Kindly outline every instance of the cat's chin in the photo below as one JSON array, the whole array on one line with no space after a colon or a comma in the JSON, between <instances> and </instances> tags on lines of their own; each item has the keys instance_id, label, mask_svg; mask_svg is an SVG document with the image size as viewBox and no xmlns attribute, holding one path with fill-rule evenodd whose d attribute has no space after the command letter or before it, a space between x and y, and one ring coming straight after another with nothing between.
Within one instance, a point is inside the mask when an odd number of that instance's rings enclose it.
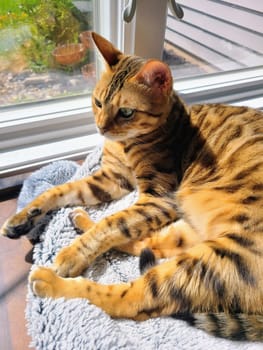
<instances>
[{"instance_id":1,"label":"cat's chin","mask_svg":"<svg viewBox=\"0 0 263 350\"><path fill-rule=\"evenodd\" d=\"M127 135L116 135L104 134L103 136L107 139L113 141L124 141L128 139Z\"/></svg>"},{"instance_id":2,"label":"cat's chin","mask_svg":"<svg viewBox=\"0 0 263 350\"><path fill-rule=\"evenodd\" d=\"M111 140L112 141L125 141L129 139L134 138L138 136L135 132L129 131L128 133L122 134L112 134L107 132L102 135L107 139Z\"/></svg>"}]
</instances>

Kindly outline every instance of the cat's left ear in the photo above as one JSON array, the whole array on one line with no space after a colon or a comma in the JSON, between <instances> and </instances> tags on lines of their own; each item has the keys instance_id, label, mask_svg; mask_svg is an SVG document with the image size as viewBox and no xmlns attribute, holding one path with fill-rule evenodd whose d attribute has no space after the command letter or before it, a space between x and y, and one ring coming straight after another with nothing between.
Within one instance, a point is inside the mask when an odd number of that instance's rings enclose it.
<instances>
[{"instance_id":1,"label":"cat's left ear","mask_svg":"<svg viewBox=\"0 0 263 350\"><path fill-rule=\"evenodd\" d=\"M152 89L153 93L157 96L162 95L169 95L172 89L173 84L173 80L170 69L167 64L161 61L155 60L149 60L144 64L140 70L132 79L137 81L138 83L143 84Z\"/></svg>"},{"instance_id":2,"label":"cat's left ear","mask_svg":"<svg viewBox=\"0 0 263 350\"><path fill-rule=\"evenodd\" d=\"M118 63L121 58L123 55L123 53L114 47L114 45L110 42L98 34L92 31L91 35L95 45L103 57L110 68Z\"/></svg>"}]
</instances>

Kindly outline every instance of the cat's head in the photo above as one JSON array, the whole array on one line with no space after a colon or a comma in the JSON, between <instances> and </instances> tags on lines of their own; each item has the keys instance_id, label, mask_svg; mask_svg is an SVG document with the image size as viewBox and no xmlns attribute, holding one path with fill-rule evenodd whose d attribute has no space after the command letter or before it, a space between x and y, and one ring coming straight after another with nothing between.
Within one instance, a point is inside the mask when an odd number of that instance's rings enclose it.
<instances>
[{"instance_id":1,"label":"cat's head","mask_svg":"<svg viewBox=\"0 0 263 350\"><path fill-rule=\"evenodd\" d=\"M93 41L103 57L105 62L105 70L95 87L92 99L95 119L99 132L109 138L115 140L123 140L147 134L159 128L166 120L171 108L172 82L172 76L169 67L163 62L156 60L145 60L136 56L129 56L124 54L118 50L108 41L96 33L92 33Z\"/></svg>"}]
</instances>

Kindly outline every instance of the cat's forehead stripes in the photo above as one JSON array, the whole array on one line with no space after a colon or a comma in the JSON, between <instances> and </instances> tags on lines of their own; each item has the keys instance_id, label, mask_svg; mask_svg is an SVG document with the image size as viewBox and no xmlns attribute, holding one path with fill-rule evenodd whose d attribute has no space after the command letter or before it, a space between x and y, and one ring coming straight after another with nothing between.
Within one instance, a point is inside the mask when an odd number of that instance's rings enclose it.
<instances>
[{"instance_id":1,"label":"cat's forehead stripes","mask_svg":"<svg viewBox=\"0 0 263 350\"><path fill-rule=\"evenodd\" d=\"M121 60L119 64L115 73L114 73L112 78L109 84L104 97L104 103L109 103L113 97L122 87L125 81L129 78L136 74L140 68L143 62L143 59L138 57L130 56L126 56L125 58Z\"/></svg>"}]
</instances>

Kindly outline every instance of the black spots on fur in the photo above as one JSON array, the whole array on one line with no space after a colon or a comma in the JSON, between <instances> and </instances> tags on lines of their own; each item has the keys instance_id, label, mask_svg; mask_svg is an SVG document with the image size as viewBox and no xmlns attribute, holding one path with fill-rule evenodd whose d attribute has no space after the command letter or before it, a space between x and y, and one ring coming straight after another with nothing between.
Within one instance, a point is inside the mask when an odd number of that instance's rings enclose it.
<instances>
[{"instance_id":1,"label":"black spots on fur","mask_svg":"<svg viewBox=\"0 0 263 350\"><path fill-rule=\"evenodd\" d=\"M256 282L254 277L251 272L244 258L238 253L232 251L223 247L210 245L216 255L220 258L229 260L234 266L239 276L246 284L251 285L255 285Z\"/></svg>"},{"instance_id":2,"label":"black spots on fur","mask_svg":"<svg viewBox=\"0 0 263 350\"><path fill-rule=\"evenodd\" d=\"M206 151L200 158L200 162L203 167L208 168L213 168L213 170L216 166L216 161L215 157L212 152Z\"/></svg>"},{"instance_id":3,"label":"black spots on fur","mask_svg":"<svg viewBox=\"0 0 263 350\"><path fill-rule=\"evenodd\" d=\"M183 237L181 236L179 236L176 243L176 247L179 247L177 248L182 247L183 247L185 243L185 241Z\"/></svg>"},{"instance_id":4,"label":"black spots on fur","mask_svg":"<svg viewBox=\"0 0 263 350\"><path fill-rule=\"evenodd\" d=\"M249 216L243 213L239 213L241 214L238 214L234 216L231 218L232 220L237 222L241 224L242 224L250 220Z\"/></svg>"},{"instance_id":5,"label":"black spots on fur","mask_svg":"<svg viewBox=\"0 0 263 350\"><path fill-rule=\"evenodd\" d=\"M101 172L102 178L108 179L109 181L110 177L103 169ZM94 178L94 175L93 176Z\"/></svg>"},{"instance_id":6,"label":"black spots on fur","mask_svg":"<svg viewBox=\"0 0 263 350\"><path fill-rule=\"evenodd\" d=\"M263 183L256 183L258 184L254 184L252 187L252 191L263 191Z\"/></svg>"},{"instance_id":7,"label":"black spots on fur","mask_svg":"<svg viewBox=\"0 0 263 350\"><path fill-rule=\"evenodd\" d=\"M135 209L137 214L141 215L145 219L148 224L151 224L153 222L153 218L151 214L142 208L138 208L136 209Z\"/></svg>"},{"instance_id":8,"label":"black spots on fur","mask_svg":"<svg viewBox=\"0 0 263 350\"><path fill-rule=\"evenodd\" d=\"M225 284L220 277L220 275L213 270L214 269L203 262L200 265L200 277L206 288L211 289L216 296L220 299L224 298L226 290L225 289Z\"/></svg>"},{"instance_id":9,"label":"black spots on fur","mask_svg":"<svg viewBox=\"0 0 263 350\"><path fill-rule=\"evenodd\" d=\"M77 193L77 198L78 198L80 203L83 204L87 203L86 202L86 201L83 194L82 190L79 190Z\"/></svg>"},{"instance_id":10,"label":"black spots on fur","mask_svg":"<svg viewBox=\"0 0 263 350\"><path fill-rule=\"evenodd\" d=\"M159 290L157 276L155 272L153 271L149 271L145 276L145 280L148 287L153 298L157 298L159 293Z\"/></svg>"},{"instance_id":11,"label":"black spots on fur","mask_svg":"<svg viewBox=\"0 0 263 350\"><path fill-rule=\"evenodd\" d=\"M225 236L237 245L248 250L250 252L256 255L261 256L262 254L262 252L256 248L258 247L254 245L256 244L255 243L253 239L245 237L235 233L229 233L225 235Z\"/></svg>"},{"instance_id":12,"label":"black spots on fur","mask_svg":"<svg viewBox=\"0 0 263 350\"><path fill-rule=\"evenodd\" d=\"M179 311L180 312L184 313L188 312L191 305L191 303L189 299L185 294L182 289L175 286L172 286L170 289L170 297L173 302L176 302L177 307Z\"/></svg>"},{"instance_id":13,"label":"black spots on fur","mask_svg":"<svg viewBox=\"0 0 263 350\"><path fill-rule=\"evenodd\" d=\"M148 194L154 197L162 197L163 195L163 194L159 192L155 189L154 185L149 185L144 191L145 194Z\"/></svg>"},{"instance_id":14,"label":"black spots on fur","mask_svg":"<svg viewBox=\"0 0 263 350\"><path fill-rule=\"evenodd\" d=\"M168 209L167 209L161 205L158 204L153 202L146 202L148 203L140 204L138 202L137 206L142 207L142 206L146 208L147 210L147 207L151 208L158 211L158 215L159 214L163 216L170 221L172 221L173 218L171 214ZM171 209L173 210L177 210L174 208L173 209L171 204ZM156 219L159 217L155 216L155 220Z\"/></svg>"},{"instance_id":15,"label":"black spots on fur","mask_svg":"<svg viewBox=\"0 0 263 350\"><path fill-rule=\"evenodd\" d=\"M222 191L228 193L235 193L241 189L243 185L239 184L233 184L229 185L223 186L218 186L214 188L214 189L218 191Z\"/></svg>"},{"instance_id":16,"label":"black spots on fur","mask_svg":"<svg viewBox=\"0 0 263 350\"><path fill-rule=\"evenodd\" d=\"M242 311L240 297L238 295L234 294L234 296L233 296L229 306L229 311L232 313L241 313Z\"/></svg>"},{"instance_id":17,"label":"black spots on fur","mask_svg":"<svg viewBox=\"0 0 263 350\"><path fill-rule=\"evenodd\" d=\"M127 178L122 175L115 172L111 172L113 173L113 175L118 182L121 188L128 190L130 192L134 190L134 187Z\"/></svg>"},{"instance_id":18,"label":"black spots on fur","mask_svg":"<svg viewBox=\"0 0 263 350\"><path fill-rule=\"evenodd\" d=\"M181 313L172 314L171 317L175 319L180 320L187 322L190 326L195 326L196 322L196 320L193 314L189 313L183 313L179 312Z\"/></svg>"},{"instance_id":19,"label":"black spots on fur","mask_svg":"<svg viewBox=\"0 0 263 350\"><path fill-rule=\"evenodd\" d=\"M241 137L242 133L243 133L243 129L241 125L237 125L229 124L227 130L222 130L223 132L224 133L220 135L221 137L222 142L219 148L218 149L218 154L220 154L225 151L225 150L227 147L233 140L238 138Z\"/></svg>"},{"instance_id":20,"label":"black spots on fur","mask_svg":"<svg viewBox=\"0 0 263 350\"><path fill-rule=\"evenodd\" d=\"M121 294L121 298L124 298L126 295L129 289L124 290Z\"/></svg>"},{"instance_id":21,"label":"black spots on fur","mask_svg":"<svg viewBox=\"0 0 263 350\"><path fill-rule=\"evenodd\" d=\"M228 136L228 142L232 141L234 139L241 137L242 133L243 133L243 129L241 125L235 125L234 128L233 128Z\"/></svg>"},{"instance_id":22,"label":"black spots on fur","mask_svg":"<svg viewBox=\"0 0 263 350\"><path fill-rule=\"evenodd\" d=\"M155 179L156 175L155 173L149 173L145 174L137 176L137 179L140 180L149 181L153 181Z\"/></svg>"},{"instance_id":23,"label":"black spots on fur","mask_svg":"<svg viewBox=\"0 0 263 350\"><path fill-rule=\"evenodd\" d=\"M90 182L89 187L94 197L96 198L101 202L108 202L112 201L112 199L111 195L98 185L96 185L91 183Z\"/></svg>"},{"instance_id":24,"label":"black spots on fur","mask_svg":"<svg viewBox=\"0 0 263 350\"><path fill-rule=\"evenodd\" d=\"M230 239L240 246L245 248L249 248L254 245L254 241L253 240L243 236L239 235L235 233L229 233L225 235L227 236L226 237Z\"/></svg>"},{"instance_id":25,"label":"black spots on fur","mask_svg":"<svg viewBox=\"0 0 263 350\"><path fill-rule=\"evenodd\" d=\"M122 217L118 219L117 225L119 229L124 236L128 238L131 238L131 235L130 230L125 219L125 218Z\"/></svg>"},{"instance_id":26,"label":"black spots on fur","mask_svg":"<svg viewBox=\"0 0 263 350\"><path fill-rule=\"evenodd\" d=\"M143 274L148 270L156 265L156 259L154 254L152 250L148 248L144 249L143 249L140 255L139 264L140 273Z\"/></svg>"},{"instance_id":27,"label":"black spots on fur","mask_svg":"<svg viewBox=\"0 0 263 350\"><path fill-rule=\"evenodd\" d=\"M190 279L193 275L199 274L200 282L204 284L207 289L212 290L216 297L220 299L224 298L225 294L225 285L224 281L220 278L220 274L214 271L212 267L202 261L202 260L186 256L179 260L177 264L179 266L184 270Z\"/></svg>"},{"instance_id":28,"label":"black spots on fur","mask_svg":"<svg viewBox=\"0 0 263 350\"><path fill-rule=\"evenodd\" d=\"M247 177L251 176L251 174L252 174L256 171L257 171L260 165L261 164L255 164L251 166L246 169L239 172L239 173L235 175L234 180L242 180L246 178Z\"/></svg>"},{"instance_id":29,"label":"black spots on fur","mask_svg":"<svg viewBox=\"0 0 263 350\"><path fill-rule=\"evenodd\" d=\"M242 200L241 203L247 205L252 204L260 200L262 198L259 196L251 195L247 197Z\"/></svg>"},{"instance_id":30,"label":"black spots on fur","mask_svg":"<svg viewBox=\"0 0 263 350\"><path fill-rule=\"evenodd\" d=\"M151 318L153 317L157 317L157 316L161 315L162 311L162 308L157 306L158 307L149 308L145 308L141 310L138 314L138 316L141 315L146 315Z\"/></svg>"}]
</instances>

